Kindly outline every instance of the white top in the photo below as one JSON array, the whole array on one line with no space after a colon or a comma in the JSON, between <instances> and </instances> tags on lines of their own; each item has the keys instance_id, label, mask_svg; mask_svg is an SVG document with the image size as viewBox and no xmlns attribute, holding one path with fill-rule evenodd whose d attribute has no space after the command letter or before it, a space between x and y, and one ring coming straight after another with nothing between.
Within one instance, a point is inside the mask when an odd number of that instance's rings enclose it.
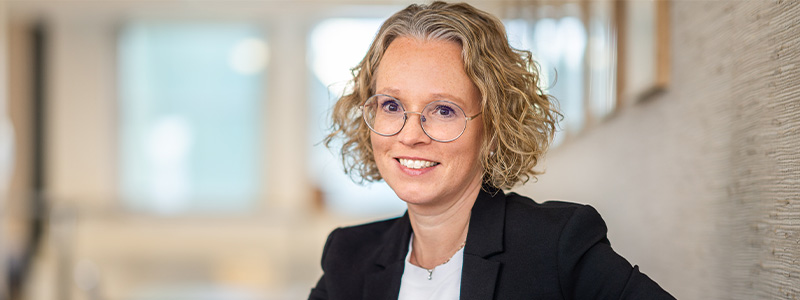
<instances>
[{"instance_id":1,"label":"white top","mask_svg":"<svg viewBox=\"0 0 800 300\"><path fill-rule=\"evenodd\" d=\"M429 279L429 272L425 269L410 263L410 256L412 251L413 237L413 232L409 244L408 254L405 259L405 265L402 277L398 300L458 300L460 296L460 288L463 260L463 248L456 252L447 263L435 267Z\"/></svg>"}]
</instances>

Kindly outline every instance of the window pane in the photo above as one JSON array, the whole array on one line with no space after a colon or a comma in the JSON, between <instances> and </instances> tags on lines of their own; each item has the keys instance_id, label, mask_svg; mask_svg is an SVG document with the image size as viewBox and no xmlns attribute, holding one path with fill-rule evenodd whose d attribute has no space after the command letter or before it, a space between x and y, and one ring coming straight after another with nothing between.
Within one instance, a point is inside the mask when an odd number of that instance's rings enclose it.
<instances>
[{"instance_id":1,"label":"window pane","mask_svg":"<svg viewBox=\"0 0 800 300\"><path fill-rule=\"evenodd\" d=\"M616 72L616 62L615 58L616 48L616 43L613 30L611 17L614 3L610 1L594 1L589 3L591 11L590 28L589 62L590 68L590 101L591 105L590 109L593 115L597 119L602 119L613 111L616 106L616 88L615 84Z\"/></svg>"},{"instance_id":2,"label":"window pane","mask_svg":"<svg viewBox=\"0 0 800 300\"><path fill-rule=\"evenodd\" d=\"M565 120L561 124L565 132L578 132L583 128L586 116L584 103L585 95L584 73L585 69L584 64L587 35L584 25L580 18L578 5L567 4L556 7L543 7L540 11L549 12L556 17L546 16L533 20L522 19L508 20L504 21L508 33L510 44L518 49L531 51L540 68L541 84L545 91L557 98ZM559 131L556 136L557 143L562 137L563 132Z\"/></svg>"},{"instance_id":3,"label":"window pane","mask_svg":"<svg viewBox=\"0 0 800 300\"><path fill-rule=\"evenodd\" d=\"M230 24L188 24L139 22L126 25L121 32L119 42L120 115L121 125L121 182L125 204L132 209L160 213L238 211L253 206L258 190L260 158L265 153L259 148L262 124L259 120L260 104L264 90L262 72L266 64L267 48L258 31L249 26Z\"/></svg>"}]
</instances>

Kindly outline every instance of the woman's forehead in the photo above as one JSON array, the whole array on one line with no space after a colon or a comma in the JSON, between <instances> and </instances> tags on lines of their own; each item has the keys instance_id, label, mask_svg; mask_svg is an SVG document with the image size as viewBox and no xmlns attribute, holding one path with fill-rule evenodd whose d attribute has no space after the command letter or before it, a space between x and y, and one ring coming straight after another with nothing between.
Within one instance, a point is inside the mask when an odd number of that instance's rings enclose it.
<instances>
[{"instance_id":1,"label":"woman's forehead","mask_svg":"<svg viewBox=\"0 0 800 300\"><path fill-rule=\"evenodd\" d=\"M449 100L465 108L477 107L480 103L480 91L466 73L461 55L461 46L451 41L443 40L421 40L409 37L403 37L394 40L387 49L375 74L375 94L384 94L392 96L402 101L407 100L423 100L428 102L435 100Z\"/></svg>"}]
</instances>

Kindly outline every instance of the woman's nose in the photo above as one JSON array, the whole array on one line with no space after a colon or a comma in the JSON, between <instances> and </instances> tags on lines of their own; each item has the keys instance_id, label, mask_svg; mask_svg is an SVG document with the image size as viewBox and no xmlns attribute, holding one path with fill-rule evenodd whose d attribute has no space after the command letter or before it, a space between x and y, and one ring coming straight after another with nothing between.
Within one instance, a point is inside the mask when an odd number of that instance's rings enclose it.
<instances>
[{"instance_id":1,"label":"woman's nose","mask_svg":"<svg viewBox=\"0 0 800 300\"><path fill-rule=\"evenodd\" d=\"M422 122L424 122L424 117L422 114L414 112L408 112L406 122L402 130L398 134L399 141L406 145L414 145L422 143L425 144L431 142L431 138L425 133L422 127Z\"/></svg>"}]
</instances>

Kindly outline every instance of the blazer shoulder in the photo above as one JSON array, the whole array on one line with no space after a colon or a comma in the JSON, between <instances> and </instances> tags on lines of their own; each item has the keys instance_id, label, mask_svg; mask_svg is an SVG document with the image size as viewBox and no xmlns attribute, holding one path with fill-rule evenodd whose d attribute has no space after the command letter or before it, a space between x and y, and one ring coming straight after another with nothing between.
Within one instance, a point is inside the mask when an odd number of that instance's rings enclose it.
<instances>
[{"instance_id":1,"label":"blazer shoulder","mask_svg":"<svg viewBox=\"0 0 800 300\"><path fill-rule=\"evenodd\" d=\"M542 242L553 247L565 241L581 237L570 234L573 230L594 233L592 239L605 239L607 228L600 214L590 205L561 201L549 201L538 203L527 197L511 193L506 199L506 233L510 234L509 238L531 239L535 237L537 242ZM550 250L559 251L554 248Z\"/></svg>"},{"instance_id":2,"label":"blazer shoulder","mask_svg":"<svg viewBox=\"0 0 800 300\"><path fill-rule=\"evenodd\" d=\"M597 213L595 209L589 205L571 202L561 201L547 201L540 203L528 197L513 193L509 193L506 197L507 215L512 218L535 219L546 221L551 224L563 224L573 217L577 211L584 211Z\"/></svg>"}]
</instances>

